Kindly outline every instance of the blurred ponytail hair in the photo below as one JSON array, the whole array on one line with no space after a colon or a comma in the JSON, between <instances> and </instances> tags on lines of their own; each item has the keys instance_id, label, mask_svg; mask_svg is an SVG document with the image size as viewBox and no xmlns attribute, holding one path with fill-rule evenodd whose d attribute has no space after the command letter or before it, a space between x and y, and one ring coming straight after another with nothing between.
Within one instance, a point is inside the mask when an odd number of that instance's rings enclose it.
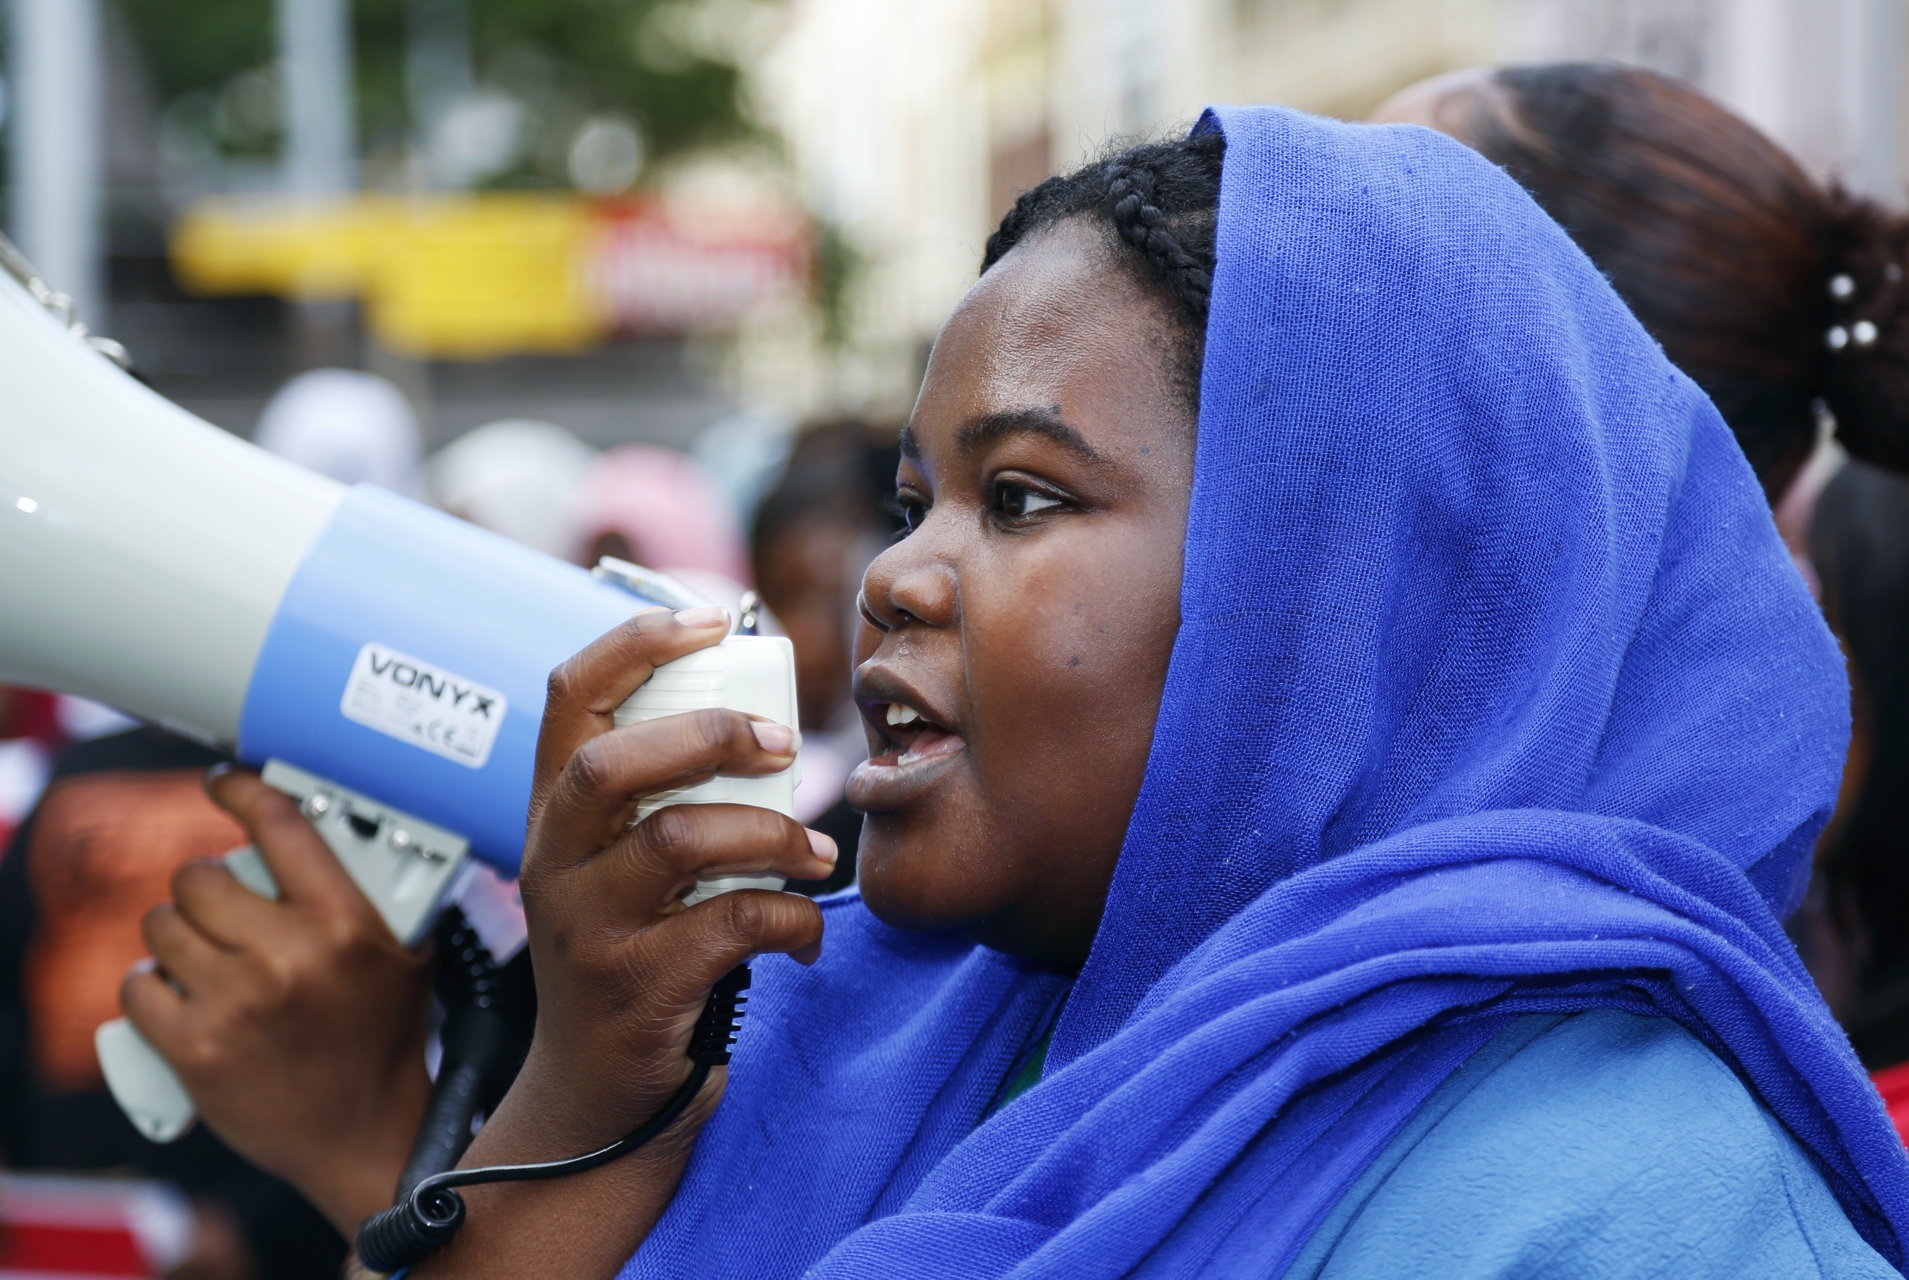
<instances>
[{"instance_id":1,"label":"blurred ponytail hair","mask_svg":"<svg viewBox=\"0 0 1909 1280\"><path fill-rule=\"evenodd\" d=\"M1744 120L1687 85L1645 70L1602 64L1554 64L1498 71L1474 89L1455 124L1462 138L1521 181L1602 270L1673 361L1707 391L1729 423L1773 502L1814 447L1818 401L1834 415L1839 438L1852 455L1896 470L1909 468L1909 222L1874 203L1816 185L1792 158Z\"/></svg>"},{"instance_id":2,"label":"blurred ponytail hair","mask_svg":"<svg viewBox=\"0 0 1909 1280\"><path fill-rule=\"evenodd\" d=\"M1854 289L1851 297L1835 307L1835 325L1855 336L1828 357L1823 396L1836 418L1838 438L1854 457L1894 471L1909 472L1909 280L1909 220L1875 203L1836 192L1828 201L1829 246L1826 254L1834 282L1845 277ZM1865 341L1864 325L1873 326L1874 340Z\"/></svg>"}]
</instances>

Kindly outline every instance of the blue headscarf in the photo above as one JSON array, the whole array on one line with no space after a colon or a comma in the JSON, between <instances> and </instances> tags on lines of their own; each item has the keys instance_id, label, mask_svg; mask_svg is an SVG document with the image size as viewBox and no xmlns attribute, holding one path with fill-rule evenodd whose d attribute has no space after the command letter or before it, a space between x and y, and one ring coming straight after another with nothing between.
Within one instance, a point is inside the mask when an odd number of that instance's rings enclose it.
<instances>
[{"instance_id":1,"label":"blue headscarf","mask_svg":"<svg viewBox=\"0 0 1909 1280\"><path fill-rule=\"evenodd\" d=\"M1909 1164L1876 1096L1781 930L1836 794L1847 730L1847 690L1837 649L1776 538L1760 487L1713 407L1663 356L1580 252L1509 178L1461 146L1418 128L1340 125L1278 109L1220 109L1201 121L1227 137L1179 632L1144 783L1093 952L1062 1013L1042 1083L976 1127L1006 1073L1050 1011L1064 980L953 938L887 929L851 895L827 904L826 955L812 970L767 956L727 1090L678 1196L625 1275L1056 1277L1190 1274L1230 1256L1277 1275L1352 1181L1454 1068L1519 1013L1612 1007L1677 1020L1729 1062L1814 1157L1859 1232L1898 1267L1909 1217Z\"/></svg>"}]
</instances>

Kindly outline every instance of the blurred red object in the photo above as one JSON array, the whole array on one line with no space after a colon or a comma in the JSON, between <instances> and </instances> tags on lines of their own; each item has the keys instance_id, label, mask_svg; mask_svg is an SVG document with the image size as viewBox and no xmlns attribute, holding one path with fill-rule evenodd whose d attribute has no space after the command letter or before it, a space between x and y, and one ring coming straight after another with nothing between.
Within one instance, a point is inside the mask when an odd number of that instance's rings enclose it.
<instances>
[{"instance_id":1,"label":"blurred red object","mask_svg":"<svg viewBox=\"0 0 1909 1280\"><path fill-rule=\"evenodd\" d=\"M1905 1145L1909 1145L1909 1061L1871 1073L1871 1079L1881 1096L1889 1115Z\"/></svg>"},{"instance_id":2,"label":"blurred red object","mask_svg":"<svg viewBox=\"0 0 1909 1280\"><path fill-rule=\"evenodd\" d=\"M614 330L627 333L680 333L730 329L756 308L777 298L798 299L808 291L813 265L812 233L805 220L785 209L749 211L705 209L669 211L659 202L635 196L592 201L579 274L599 316Z\"/></svg>"},{"instance_id":3,"label":"blurred red object","mask_svg":"<svg viewBox=\"0 0 1909 1280\"><path fill-rule=\"evenodd\" d=\"M30 738L46 741L56 740L62 735L58 718L58 696L48 692L0 685L0 740Z\"/></svg>"},{"instance_id":4,"label":"blurred red object","mask_svg":"<svg viewBox=\"0 0 1909 1280\"><path fill-rule=\"evenodd\" d=\"M189 1252L193 1230L192 1211L184 1198L166 1184L148 1181L0 1175L0 1280L52 1280L56 1277L157 1277L176 1266Z\"/></svg>"},{"instance_id":5,"label":"blurred red object","mask_svg":"<svg viewBox=\"0 0 1909 1280\"><path fill-rule=\"evenodd\" d=\"M64 738L59 718L59 698L51 693L0 685L0 853L4 852L13 832L31 809L47 779L52 762Z\"/></svg>"}]
</instances>

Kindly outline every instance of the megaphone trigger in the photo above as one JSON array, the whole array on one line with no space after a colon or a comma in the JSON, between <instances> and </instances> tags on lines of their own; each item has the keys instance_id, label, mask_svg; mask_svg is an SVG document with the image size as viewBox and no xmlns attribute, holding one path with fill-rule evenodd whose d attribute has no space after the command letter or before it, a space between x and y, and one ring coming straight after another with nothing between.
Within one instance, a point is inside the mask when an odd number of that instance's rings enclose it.
<instances>
[{"instance_id":1,"label":"megaphone trigger","mask_svg":"<svg viewBox=\"0 0 1909 1280\"><path fill-rule=\"evenodd\" d=\"M261 771L262 780L301 803L299 807L405 948L414 949L423 941L464 864L470 843L464 837L274 758ZM247 875L271 877L255 849L247 847L227 856L227 864L241 881L258 891ZM246 872L232 864L236 857L249 863ZM276 897L276 885L260 896Z\"/></svg>"}]
</instances>

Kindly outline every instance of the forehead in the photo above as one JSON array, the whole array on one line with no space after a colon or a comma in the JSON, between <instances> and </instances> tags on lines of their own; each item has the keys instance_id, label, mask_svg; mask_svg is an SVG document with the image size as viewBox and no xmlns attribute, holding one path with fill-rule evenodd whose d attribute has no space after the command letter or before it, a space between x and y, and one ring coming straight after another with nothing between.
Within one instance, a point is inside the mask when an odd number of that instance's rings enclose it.
<instances>
[{"instance_id":1,"label":"forehead","mask_svg":"<svg viewBox=\"0 0 1909 1280\"><path fill-rule=\"evenodd\" d=\"M924 449L938 438L950 442L965 425L986 416L1033 410L1066 419L1084 432L1138 414L1156 422L1163 416L1182 416L1169 375L1174 335L1169 307L1135 281L1097 226L1077 218L1046 229L1018 245L977 282L944 326L934 346L911 424L910 437Z\"/></svg>"}]
</instances>

